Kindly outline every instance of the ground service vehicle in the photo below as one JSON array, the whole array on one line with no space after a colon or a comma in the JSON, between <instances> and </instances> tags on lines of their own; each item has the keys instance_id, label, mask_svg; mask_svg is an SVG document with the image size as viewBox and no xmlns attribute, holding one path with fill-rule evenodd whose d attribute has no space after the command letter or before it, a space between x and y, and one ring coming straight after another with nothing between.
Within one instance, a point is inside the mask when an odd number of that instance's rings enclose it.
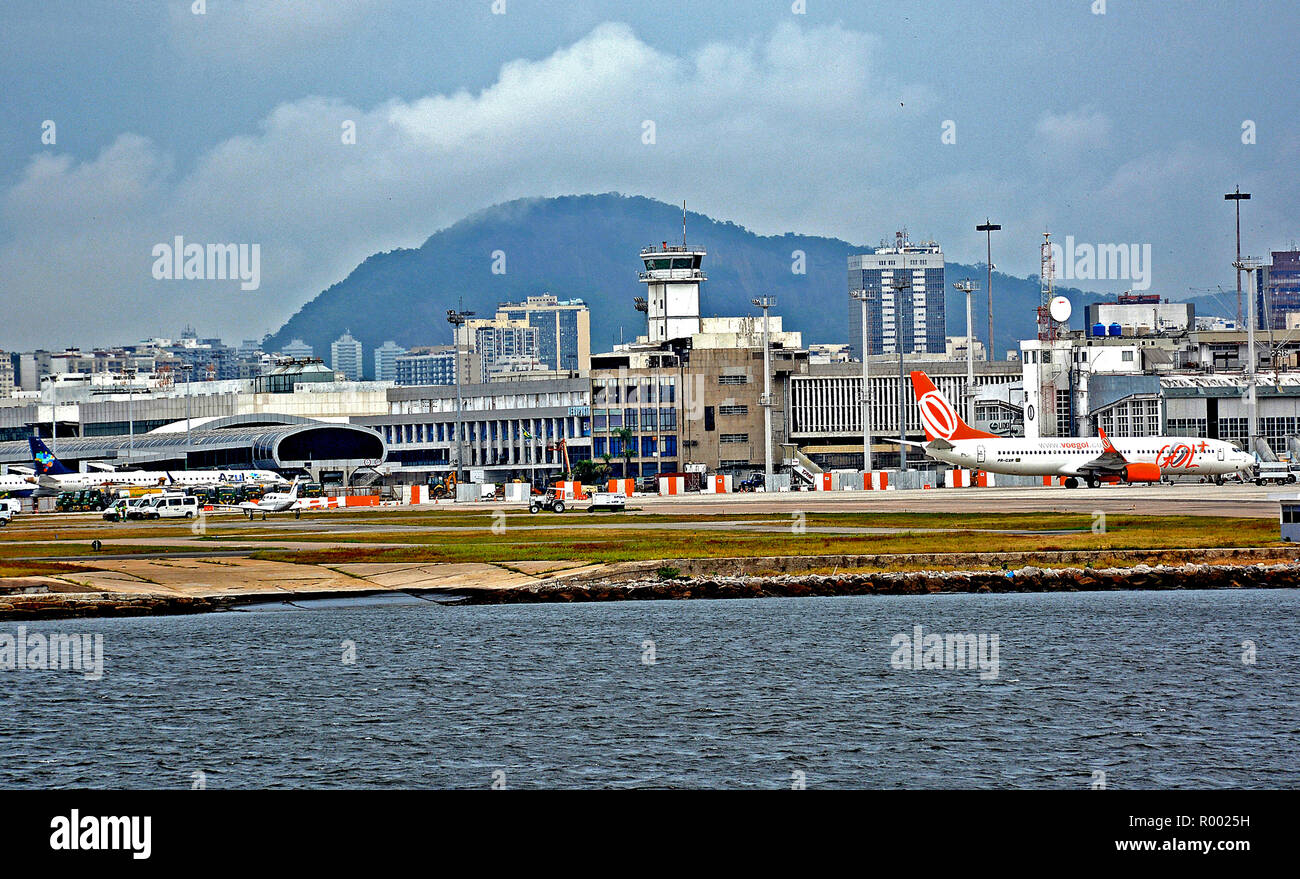
<instances>
[{"instance_id":1,"label":"ground service vehicle","mask_svg":"<svg viewBox=\"0 0 1300 879\"><path fill-rule=\"evenodd\" d=\"M127 508L134 502L130 497L122 497L115 501L103 511L102 516L104 520L115 522L125 521Z\"/></svg>"},{"instance_id":2,"label":"ground service vehicle","mask_svg":"<svg viewBox=\"0 0 1300 879\"><path fill-rule=\"evenodd\" d=\"M1294 484L1297 480L1296 475L1285 462L1261 462L1256 465L1253 478L1256 486L1261 486L1268 482L1283 484Z\"/></svg>"},{"instance_id":3,"label":"ground service vehicle","mask_svg":"<svg viewBox=\"0 0 1300 879\"><path fill-rule=\"evenodd\" d=\"M60 512L72 512L101 511L107 508L116 499L116 495L100 489L80 489L60 494L56 503L56 510Z\"/></svg>"},{"instance_id":4,"label":"ground service vehicle","mask_svg":"<svg viewBox=\"0 0 1300 879\"><path fill-rule=\"evenodd\" d=\"M532 498L529 505L529 512L535 514L539 512L543 509L562 514L565 510L565 503L554 488L549 488L544 495Z\"/></svg>"},{"instance_id":5,"label":"ground service vehicle","mask_svg":"<svg viewBox=\"0 0 1300 879\"><path fill-rule=\"evenodd\" d=\"M593 492L588 511L607 510L613 512L624 512L626 508L627 496L621 493L601 492Z\"/></svg>"}]
</instances>

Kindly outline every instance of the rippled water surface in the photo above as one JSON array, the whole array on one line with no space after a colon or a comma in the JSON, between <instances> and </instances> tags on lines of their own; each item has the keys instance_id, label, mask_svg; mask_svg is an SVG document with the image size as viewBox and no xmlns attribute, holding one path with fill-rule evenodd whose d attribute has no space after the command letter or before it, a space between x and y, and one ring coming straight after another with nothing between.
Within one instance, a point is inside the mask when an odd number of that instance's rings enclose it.
<instances>
[{"instance_id":1,"label":"rippled water surface","mask_svg":"<svg viewBox=\"0 0 1300 879\"><path fill-rule=\"evenodd\" d=\"M189 787L199 771L208 787L488 787L496 779L511 787L788 787L802 778L813 787L1087 787L1104 772L1108 787L1300 787L1300 592L1259 591L1042 595L963 595L450 607L420 601L141 619L52 621L27 625L29 632L103 633L106 675L97 682L71 671L0 670L0 787ZM895 670L891 639L919 624L928 632L997 634L1000 664L996 680L982 680L977 669ZM1242 661L1246 640L1257 646L1253 665ZM355 643L355 663L344 662L345 642Z\"/></svg>"}]
</instances>

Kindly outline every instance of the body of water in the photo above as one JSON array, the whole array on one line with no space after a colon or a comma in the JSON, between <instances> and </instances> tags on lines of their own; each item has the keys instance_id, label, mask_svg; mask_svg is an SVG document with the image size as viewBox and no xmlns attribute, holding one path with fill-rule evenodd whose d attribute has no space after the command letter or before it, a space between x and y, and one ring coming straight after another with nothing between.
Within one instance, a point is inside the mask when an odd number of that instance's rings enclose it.
<instances>
[{"instance_id":1,"label":"body of water","mask_svg":"<svg viewBox=\"0 0 1300 879\"><path fill-rule=\"evenodd\" d=\"M1300 592L1260 591L965 595L449 607L420 601L272 609L177 617L28 623L27 633L103 634L103 679L93 680L74 670L0 669L0 787L191 787L199 778L208 788L451 787L669 787L692 788L885 787L1114 787L1295 787L1300 785ZM997 668L901 668L899 636L911 638L917 625L926 633L997 636ZM18 625L7 622L0 632L17 637Z\"/></svg>"}]
</instances>

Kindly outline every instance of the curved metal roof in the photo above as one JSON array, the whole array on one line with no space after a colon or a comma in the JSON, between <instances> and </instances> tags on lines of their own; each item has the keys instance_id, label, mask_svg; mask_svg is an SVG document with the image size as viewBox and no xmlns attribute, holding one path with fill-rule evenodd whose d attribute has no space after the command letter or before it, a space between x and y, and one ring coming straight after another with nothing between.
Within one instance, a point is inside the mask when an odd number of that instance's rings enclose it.
<instances>
[{"instance_id":1,"label":"curved metal roof","mask_svg":"<svg viewBox=\"0 0 1300 879\"><path fill-rule=\"evenodd\" d=\"M345 461L374 466L386 460L387 448L382 436L372 429L357 425L316 421L289 416L274 416L278 418L293 418L296 424L266 424L271 416L235 416L224 420L235 425L241 418L254 422L244 427L233 426L211 429L207 426L191 432L188 447L193 452L249 449L251 466L268 469L297 466L304 461ZM94 460L113 461L130 455L133 464L147 466L150 462L178 460L186 456L187 438L183 432L174 434L139 434L132 441L127 436L60 438L55 446L47 440L58 457L67 461ZM27 440L0 442L0 464L31 464L31 453Z\"/></svg>"}]
</instances>

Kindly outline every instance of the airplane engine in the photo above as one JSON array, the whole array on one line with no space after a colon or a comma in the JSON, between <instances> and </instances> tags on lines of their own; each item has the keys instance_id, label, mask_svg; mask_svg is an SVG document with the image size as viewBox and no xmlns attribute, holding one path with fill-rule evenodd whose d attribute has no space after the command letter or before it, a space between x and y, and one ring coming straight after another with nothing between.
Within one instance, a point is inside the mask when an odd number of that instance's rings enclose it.
<instances>
[{"instance_id":1,"label":"airplane engine","mask_svg":"<svg viewBox=\"0 0 1300 879\"><path fill-rule=\"evenodd\" d=\"M1161 472L1158 465L1150 462L1133 462L1124 467L1124 477L1127 482L1134 483L1152 483L1161 481Z\"/></svg>"}]
</instances>

